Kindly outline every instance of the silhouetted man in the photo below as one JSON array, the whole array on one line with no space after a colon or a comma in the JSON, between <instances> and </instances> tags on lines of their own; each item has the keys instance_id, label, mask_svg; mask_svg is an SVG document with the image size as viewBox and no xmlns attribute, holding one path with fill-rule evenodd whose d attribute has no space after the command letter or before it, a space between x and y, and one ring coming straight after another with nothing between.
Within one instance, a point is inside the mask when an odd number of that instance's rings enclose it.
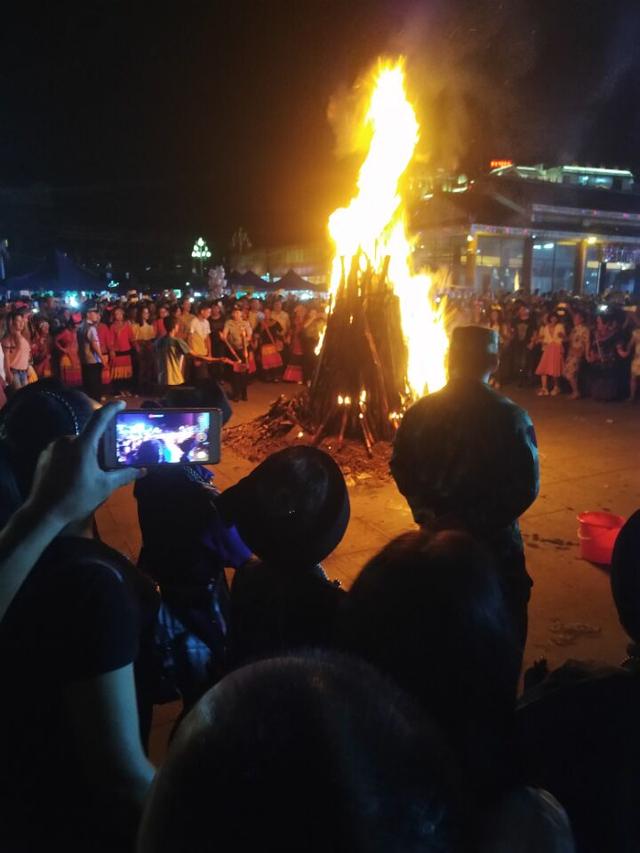
<instances>
[{"instance_id":1,"label":"silhouetted man","mask_svg":"<svg viewBox=\"0 0 640 853\"><path fill-rule=\"evenodd\" d=\"M524 646L527 627L527 608L532 582L526 570L523 545L517 518L535 501L539 486L538 454L533 424L527 413L510 400L492 390L486 383L498 364L498 334L480 326L457 327L452 333L449 357L449 383L440 391L422 398L408 410L397 433L391 464L391 471L400 491L407 499L417 523L427 530L465 529L486 545L494 555L519 638Z\"/></svg>"}]
</instances>

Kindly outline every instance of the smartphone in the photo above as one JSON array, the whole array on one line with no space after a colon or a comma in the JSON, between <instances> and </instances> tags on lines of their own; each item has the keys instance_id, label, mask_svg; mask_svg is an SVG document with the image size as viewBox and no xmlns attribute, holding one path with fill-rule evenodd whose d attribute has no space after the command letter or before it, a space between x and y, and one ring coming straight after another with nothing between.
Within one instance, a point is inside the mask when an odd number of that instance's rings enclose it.
<instances>
[{"instance_id":1,"label":"smartphone","mask_svg":"<svg viewBox=\"0 0 640 853\"><path fill-rule=\"evenodd\" d=\"M105 435L104 448L104 462L107 469L123 467L148 467L169 464L216 464L220 461L222 422L222 413L220 409L202 408L191 409L159 408L157 409L125 410L117 414Z\"/></svg>"}]
</instances>

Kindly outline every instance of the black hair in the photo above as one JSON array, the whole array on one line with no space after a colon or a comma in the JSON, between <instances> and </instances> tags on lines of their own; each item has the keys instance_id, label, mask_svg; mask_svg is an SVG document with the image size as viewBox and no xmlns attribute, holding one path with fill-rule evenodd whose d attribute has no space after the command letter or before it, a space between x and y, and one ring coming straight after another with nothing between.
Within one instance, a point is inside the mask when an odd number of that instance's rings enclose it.
<instances>
[{"instance_id":1,"label":"black hair","mask_svg":"<svg viewBox=\"0 0 640 853\"><path fill-rule=\"evenodd\" d=\"M197 388L189 386L169 388L166 399L166 406L176 408L219 408L222 412L223 425L227 423L233 413L225 392L217 382L211 380L207 385Z\"/></svg>"},{"instance_id":2,"label":"black hair","mask_svg":"<svg viewBox=\"0 0 640 853\"><path fill-rule=\"evenodd\" d=\"M158 775L142 823L138 848L143 853L261 849L265 853L442 853L457 851L462 822L451 758L436 727L403 694L370 667L339 655L300 655L271 659L237 670L208 692L182 724L167 760Z\"/></svg>"},{"instance_id":3,"label":"black hair","mask_svg":"<svg viewBox=\"0 0 640 853\"><path fill-rule=\"evenodd\" d=\"M169 314L167 317L163 318L163 325L168 336L178 324L178 322L175 315Z\"/></svg>"},{"instance_id":4,"label":"black hair","mask_svg":"<svg viewBox=\"0 0 640 853\"><path fill-rule=\"evenodd\" d=\"M147 465L158 464L164 462L164 454L165 444L163 440L159 439L150 439L142 442L137 450L135 460L137 465Z\"/></svg>"},{"instance_id":5,"label":"black hair","mask_svg":"<svg viewBox=\"0 0 640 853\"><path fill-rule=\"evenodd\" d=\"M2 494L0 498L0 522L4 524L29 494L40 453L55 439L67 435L78 435L84 429L94 410L94 404L86 395L79 391L67 388L55 379L44 379L20 390L12 396L0 414L0 480L2 484Z\"/></svg>"},{"instance_id":6,"label":"black hair","mask_svg":"<svg viewBox=\"0 0 640 853\"><path fill-rule=\"evenodd\" d=\"M263 461L249 476L223 494L219 506L225 518L237 524L242 538L258 557L282 568L316 564L329 555L343 537L348 523L350 511L349 498L343 475L334 460L322 450L308 446L295 446L276 452Z\"/></svg>"},{"instance_id":7,"label":"black hair","mask_svg":"<svg viewBox=\"0 0 640 853\"><path fill-rule=\"evenodd\" d=\"M431 535L417 530L397 537L366 564L348 593L339 631L341 643L346 650L359 654L393 678L428 710L449 735L452 745L462 758L470 784L490 789L492 776L499 786L503 770L499 756L512 725L522 654L517 641L491 555L466 533L449 531Z\"/></svg>"},{"instance_id":8,"label":"black hair","mask_svg":"<svg viewBox=\"0 0 640 853\"><path fill-rule=\"evenodd\" d=\"M136 320L139 325L142 325L143 319L143 312L146 308L146 310L150 311L150 307L148 303L142 301L137 307ZM149 320L146 321L149 322Z\"/></svg>"},{"instance_id":9,"label":"black hair","mask_svg":"<svg viewBox=\"0 0 640 853\"><path fill-rule=\"evenodd\" d=\"M611 567L611 579L612 593L620 622L627 633L636 644L640 643L640 510L637 510L627 521L618 535L614 548Z\"/></svg>"}]
</instances>

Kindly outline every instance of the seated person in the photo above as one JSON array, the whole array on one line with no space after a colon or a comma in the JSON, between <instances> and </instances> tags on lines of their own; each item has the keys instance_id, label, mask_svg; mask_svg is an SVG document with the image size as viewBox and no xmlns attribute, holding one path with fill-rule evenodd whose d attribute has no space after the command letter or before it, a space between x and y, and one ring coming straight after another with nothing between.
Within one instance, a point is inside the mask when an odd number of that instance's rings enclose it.
<instances>
[{"instance_id":1,"label":"seated person","mask_svg":"<svg viewBox=\"0 0 640 853\"><path fill-rule=\"evenodd\" d=\"M234 667L253 659L304 646L323 646L331 642L337 609L345 594L338 585L328 580L320 564L340 542L347 528L350 511L349 497L344 478L337 464L325 453L313 447L297 446L277 452L265 460L248 476L222 494L217 503L223 518L236 524L241 538L259 559L249 563L236 572L231 591L231 628L228 652L228 666Z\"/></svg>"},{"instance_id":2,"label":"seated person","mask_svg":"<svg viewBox=\"0 0 640 853\"><path fill-rule=\"evenodd\" d=\"M460 849L464 830L453 763L436 728L403 694L365 664L331 655L295 656L262 661L233 672L206 694L182 724L146 808L139 839L138 853L167 853L259 850L265 853L457 853Z\"/></svg>"},{"instance_id":3,"label":"seated person","mask_svg":"<svg viewBox=\"0 0 640 853\"><path fill-rule=\"evenodd\" d=\"M1 752L0 775L0 848L10 850L62 849L69 850L99 849L101 842L124 850L134 837L140 808L154 773L141 745L133 667L155 613L154 591L124 557L94 538L93 502L82 519L75 516L64 526L14 593L0 624L0 667L8 693L0 707ZM53 380L43 380L20 391L3 410L0 425L0 508L5 519L23 503L31 490L41 452L57 437L80 436L89 422L97 445L92 401L81 392L67 389ZM125 482L135 475L119 472L118 481ZM76 471L65 474L73 482Z\"/></svg>"}]
</instances>

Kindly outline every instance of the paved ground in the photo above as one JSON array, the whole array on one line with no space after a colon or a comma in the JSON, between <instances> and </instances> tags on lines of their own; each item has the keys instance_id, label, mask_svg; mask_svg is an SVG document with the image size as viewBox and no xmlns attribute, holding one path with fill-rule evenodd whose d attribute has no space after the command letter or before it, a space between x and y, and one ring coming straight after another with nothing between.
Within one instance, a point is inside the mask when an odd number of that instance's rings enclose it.
<instances>
[{"instance_id":1,"label":"paved ground","mask_svg":"<svg viewBox=\"0 0 640 853\"><path fill-rule=\"evenodd\" d=\"M522 519L529 571L535 581L531 601L526 663L544 654L554 666L569 657L619 662L625 654L626 638L618 623L611 599L608 572L578 557L576 514L585 509L604 509L627 516L640 506L640 405L603 404L585 400L572 402L565 398L537 398L532 391L506 390L531 413L536 427L541 459L542 485L539 498ZM351 489L352 517L345 539L325 564L328 573L348 587L366 560L394 536L414 526L410 513L394 484L374 485L366 480ZM121 490L99 511L99 527L105 540L136 560L140 542L134 502L130 488ZM264 413L268 403L284 386L252 385L249 402L237 404L231 423L238 423ZM228 450L216 471L216 482L222 490L248 472L253 465Z\"/></svg>"}]
</instances>

